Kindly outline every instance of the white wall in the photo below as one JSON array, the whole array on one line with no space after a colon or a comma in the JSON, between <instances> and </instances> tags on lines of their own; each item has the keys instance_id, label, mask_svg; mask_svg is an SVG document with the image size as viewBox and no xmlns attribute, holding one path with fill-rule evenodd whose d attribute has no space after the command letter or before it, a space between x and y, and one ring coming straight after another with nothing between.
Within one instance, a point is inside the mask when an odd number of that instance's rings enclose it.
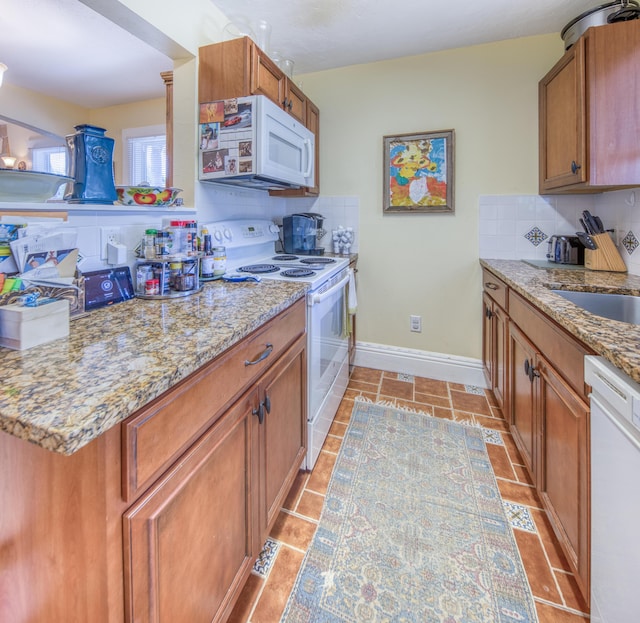
<instances>
[{"instance_id":1,"label":"white wall","mask_svg":"<svg viewBox=\"0 0 640 623\"><path fill-rule=\"evenodd\" d=\"M475 358L481 355L480 311L481 307L478 236L478 202L481 194L534 194L537 188L538 150L537 125L537 82L562 54L562 43L558 34L514 40L310 74L300 77L304 91L320 108L321 187L323 195L358 196L360 207L359 252L358 339L367 342ZM455 129L456 193L455 215L382 215L382 140L384 135L450 129ZM409 332L410 314L423 316L423 333Z\"/></svg>"}]
</instances>

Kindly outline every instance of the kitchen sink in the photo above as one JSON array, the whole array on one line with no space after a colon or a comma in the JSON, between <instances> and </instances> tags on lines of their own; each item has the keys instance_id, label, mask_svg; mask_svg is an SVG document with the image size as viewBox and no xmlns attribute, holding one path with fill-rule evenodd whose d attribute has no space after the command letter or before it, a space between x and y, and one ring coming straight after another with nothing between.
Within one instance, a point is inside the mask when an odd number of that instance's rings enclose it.
<instances>
[{"instance_id":1,"label":"kitchen sink","mask_svg":"<svg viewBox=\"0 0 640 623\"><path fill-rule=\"evenodd\" d=\"M640 324L640 296L591 292L586 292L563 290L551 290L552 292L561 296L577 306L593 314L613 320L636 324Z\"/></svg>"}]
</instances>

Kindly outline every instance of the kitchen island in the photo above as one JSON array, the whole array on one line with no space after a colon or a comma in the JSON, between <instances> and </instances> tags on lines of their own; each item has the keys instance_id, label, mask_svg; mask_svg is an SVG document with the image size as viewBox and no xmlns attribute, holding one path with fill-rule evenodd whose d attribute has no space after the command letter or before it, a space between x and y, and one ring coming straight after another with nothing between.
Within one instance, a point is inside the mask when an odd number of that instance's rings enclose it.
<instances>
[{"instance_id":1,"label":"kitchen island","mask_svg":"<svg viewBox=\"0 0 640 623\"><path fill-rule=\"evenodd\" d=\"M172 300L131 300L72 321L70 336L26 351L0 350L3 390L0 397L0 569L0 620L20 623L46 621L122 623L126 621L224 621L229 614L304 459L306 434L306 286L297 282L264 281L259 283L208 283L199 294Z\"/></svg>"}]
</instances>

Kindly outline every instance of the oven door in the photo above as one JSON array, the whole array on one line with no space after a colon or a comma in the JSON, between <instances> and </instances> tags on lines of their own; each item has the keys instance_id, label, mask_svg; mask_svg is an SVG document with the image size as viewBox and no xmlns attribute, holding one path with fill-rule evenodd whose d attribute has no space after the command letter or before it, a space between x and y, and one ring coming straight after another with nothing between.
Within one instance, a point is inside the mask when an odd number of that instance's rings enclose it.
<instances>
[{"instance_id":1,"label":"oven door","mask_svg":"<svg viewBox=\"0 0 640 623\"><path fill-rule=\"evenodd\" d=\"M309 391L307 469L312 469L334 418L348 382L348 340L346 322L346 289L349 278L345 270L345 275L326 291L318 294L310 293L307 300L308 308L308 385Z\"/></svg>"}]
</instances>

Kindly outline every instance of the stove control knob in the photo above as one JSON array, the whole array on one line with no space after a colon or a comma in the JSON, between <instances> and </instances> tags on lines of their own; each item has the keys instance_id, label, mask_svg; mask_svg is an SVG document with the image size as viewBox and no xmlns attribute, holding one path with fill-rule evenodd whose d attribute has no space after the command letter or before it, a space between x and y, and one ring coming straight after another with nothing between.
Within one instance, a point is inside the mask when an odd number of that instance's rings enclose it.
<instances>
[{"instance_id":1,"label":"stove control knob","mask_svg":"<svg viewBox=\"0 0 640 623\"><path fill-rule=\"evenodd\" d=\"M218 241L221 242L223 238L222 233L221 231L216 229L213 234L214 238Z\"/></svg>"},{"instance_id":2,"label":"stove control knob","mask_svg":"<svg viewBox=\"0 0 640 623\"><path fill-rule=\"evenodd\" d=\"M224 238L225 238L230 241L232 240L232 231L227 228L225 228L223 234L224 232Z\"/></svg>"}]
</instances>

